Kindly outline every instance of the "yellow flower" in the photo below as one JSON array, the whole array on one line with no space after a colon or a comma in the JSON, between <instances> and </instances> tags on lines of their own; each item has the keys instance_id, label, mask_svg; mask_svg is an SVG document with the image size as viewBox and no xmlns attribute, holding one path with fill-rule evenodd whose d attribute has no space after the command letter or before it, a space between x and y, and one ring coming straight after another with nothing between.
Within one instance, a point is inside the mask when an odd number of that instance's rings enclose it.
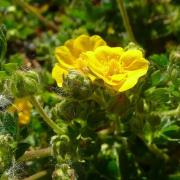
<instances>
[{"instance_id":1,"label":"yellow flower","mask_svg":"<svg viewBox=\"0 0 180 180\"><path fill-rule=\"evenodd\" d=\"M143 56L142 52L139 50L130 50L124 51L122 48L118 47L114 47L103 46L96 48L94 51L90 51L83 54L83 58L88 62L88 66L92 73L97 77L104 80L105 83L110 86L116 90L120 92L125 91L135 86L139 78L147 73L149 63L148 62Z\"/></svg>"},{"instance_id":2,"label":"yellow flower","mask_svg":"<svg viewBox=\"0 0 180 180\"><path fill-rule=\"evenodd\" d=\"M17 112L18 114L18 122L20 125L24 125L29 124L31 112L32 106L30 102L29 103L28 99L24 98L20 99L16 99L15 103L9 108L9 111L13 112Z\"/></svg>"},{"instance_id":3,"label":"yellow flower","mask_svg":"<svg viewBox=\"0 0 180 180\"><path fill-rule=\"evenodd\" d=\"M70 69L76 69L86 73L88 73L87 63L81 56L82 53L89 51L94 51L97 47L106 45L106 43L101 37L96 35L92 36L85 35L81 35L75 39L72 39L65 42L64 46L57 47L55 50L55 55L58 61L58 62L53 69L52 73L52 77L57 81L58 86L62 86L62 75L64 74L66 75Z\"/></svg>"}]
</instances>

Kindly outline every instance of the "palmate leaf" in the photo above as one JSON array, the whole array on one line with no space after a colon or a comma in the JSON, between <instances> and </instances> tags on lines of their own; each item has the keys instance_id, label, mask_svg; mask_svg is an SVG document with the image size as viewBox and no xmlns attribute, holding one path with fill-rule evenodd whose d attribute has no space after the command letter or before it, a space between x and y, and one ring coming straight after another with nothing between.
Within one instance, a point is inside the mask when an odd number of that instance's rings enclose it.
<instances>
[{"instance_id":1,"label":"palmate leaf","mask_svg":"<svg viewBox=\"0 0 180 180\"><path fill-rule=\"evenodd\" d=\"M1 25L0 28L0 67L4 59L6 52L7 48L6 33L6 27L3 25Z\"/></svg>"}]
</instances>

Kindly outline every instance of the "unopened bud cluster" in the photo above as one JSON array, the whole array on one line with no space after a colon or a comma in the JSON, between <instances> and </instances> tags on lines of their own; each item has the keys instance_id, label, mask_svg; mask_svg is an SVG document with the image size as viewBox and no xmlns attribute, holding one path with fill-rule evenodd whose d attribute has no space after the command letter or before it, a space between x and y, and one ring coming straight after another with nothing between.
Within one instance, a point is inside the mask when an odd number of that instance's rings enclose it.
<instances>
[{"instance_id":1,"label":"unopened bud cluster","mask_svg":"<svg viewBox=\"0 0 180 180\"><path fill-rule=\"evenodd\" d=\"M16 71L12 77L10 85L12 92L15 97L22 97L26 96L33 95L38 92L39 88L39 78L36 72L32 71L26 71L28 72L22 71Z\"/></svg>"},{"instance_id":2,"label":"unopened bud cluster","mask_svg":"<svg viewBox=\"0 0 180 180\"><path fill-rule=\"evenodd\" d=\"M68 92L69 95L76 99L84 99L89 97L93 92L93 88L91 80L87 77L81 73L77 71L73 70L69 71L69 74L64 77L63 85L62 85L65 92Z\"/></svg>"}]
</instances>

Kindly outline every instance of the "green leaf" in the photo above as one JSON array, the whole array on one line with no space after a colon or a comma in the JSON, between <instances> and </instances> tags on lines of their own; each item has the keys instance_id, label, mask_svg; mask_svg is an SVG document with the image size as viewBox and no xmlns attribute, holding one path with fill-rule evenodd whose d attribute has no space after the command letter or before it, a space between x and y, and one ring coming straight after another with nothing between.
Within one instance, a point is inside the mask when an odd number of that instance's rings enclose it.
<instances>
[{"instance_id":1,"label":"green leaf","mask_svg":"<svg viewBox=\"0 0 180 180\"><path fill-rule=\"evenodd\" d=\"M152 85L158 85L161 81L162 77L161 76L161 72L162 71L158 70L154 72L153 72L151 76Z\"/></svg>"},{"instance_id":2,"label":"green leaf","mask_svg":"<svg viewBox=\"0 0 180 180\"><path fill-rule=\"evenodd\" d=\"M17 159L23 155L25 151L29 148L30 144L26 143L19 143L18 146L18 148L15 152L16 159Z\"/></svg>"},{"instance_id":3,"label":"green leaf","mask_svg":"<svg viewBox=\"0 0 180 180\"><path fill-rule=\"evenodd\" d=\"M20 66L23 65L23 59L25 58L24 55L20 54L21 53L18 53L11 55L9 59L9 62L12 63L17 63L19 67Z\"/></svg>"},{"instance_id":4,"label":"green leaf","mask_svg":"<svg viewBox=\"0 0 180 180\"><path fill-rule=\"evenodd\" d=\"M151 144L153 139L153 133L152 128L150 124L151 123L146 122L143 129L144 133L144 137L145 141L149 144Z\"/></svg>"},{"instance_id":5,"label":"green leaf","mask_svg":"<svg viewBox=\"0 0 180 180\"><path fill-rule=\"evenodd\" d=\"M163 129L162 132L165 133L176 131L179 131L180 129L180 127L176 125L173 125L169 126Z\"/></svg>"},{"instance_id":6,"label":"green leaf","mask_svg":"<svg viewBox=\"0 0 180 180\"><path fill-rule=\"evenodd\" d=\"M170 141L175 142L180 141L180 128L176 123L176 121L172 121L168 119L164 120L163 120L160 125L158 131L156 133L156 138L161 142L159 143L163 143L164 139L166 141L164 142Z\"/></svg>"},{"instance_id":7,"label":"green leaf","mask_svg":"<svg viewBox=\"0 0 180 180\"><path fill-rule=\"evenodd\" d=\"M109 173L114 175L115 176L119 175L118 174L119 169L118 168L117 161L114 159L112 159L108 162L107 169Z\"/></svg>"},{"instance_id":8,"label":"green leaf","mask_svg":"<svg viewBox=\"0 0 180 180\"><path fill-rule=\"evenodd\" d=\"M0 64L2 64L2 62L5 56L7 48L6 33L6 27L3 25L1 25L0 28Z\"/></svg>"},{"instance_id":9,"label":"green leaf","mask_svg":"<svg viewBox=\"0 0 180 180\"><path fill-rule=\"evenodd\" d=\"M180 173L178 172L177 174L169 175L168 180L179 180L180 178Z\"/></svg>"},{"instance_id":10,"label":"green leaf","mask_svg":"<svg viewBox=\"0 0 180 180\"><path fill-rule=\"evenodd\" d=\"M174 134L178 134L179 131L180 133L180 128L176 123L175 125L176 122L168 120L167 120L163 122L162 121L160 133L167 135L169 135L169 136Z\"/></svg>"},{"instance_id":11,"label":"green leaf","mask_svg":"<svg viewBox=\"0 0 180 180\"><path fill-rule=\"evenodd\" d=\"M11 5L11 2L6 0L1 0L0 3L0 7L6 8Z\"/></svg>"},{"instance_id":12,"label":"green leaf","mask_svg":"<svg viewBox=\"0 0 180 180\"><path fill-rule=\"evenodd\" d=\"M17 127L17 116L10 113L2 112L0 112L0 133L9 134L10 134L15 137L16 137Z\"/></svg>"},{"instance_id":13,"label":"green leaf","mask_svg":"<svg viewBox=\"0 0 180 180\"><path fill-rule=\"evenodd\" d=\"M7 73L4 71L0 71L0 79L3 80L7 77Z\"/></svg>"},{"instance_id":14,"label":"green leaf","mask_svg":"<svg viewBox=\"0 0 180 180\"><path fill-rule=\"evenodd\" d=\"M3 68L6 72L10 74L16 70L18 69L18 67L17 63L6 63L8 64L3 64Z\"/></svg>"},{"instance_id":15,"label":"green leaf","mask_svg":"<svg viewBox=\"0 0 180 180\"><path fill-rule=\"evenodd\" d=\"M158 65L163 67L167 65L169 61L167 56L165 54L161 54L157 55L159 54L155 54L151 56L150 55L149 59Z\"/></svg>"},{"instance_id":16,"label":"green leaf","mask_svg":"<svg viewBox=\"0 0 180 180\"><path fill-rule=\"evenodd\" d=\"M145 95L147 99L156 103L165 103L169 101L169 89L167 88L157 88L153 87L145 91Z\"/></svg>"}]
</instances>

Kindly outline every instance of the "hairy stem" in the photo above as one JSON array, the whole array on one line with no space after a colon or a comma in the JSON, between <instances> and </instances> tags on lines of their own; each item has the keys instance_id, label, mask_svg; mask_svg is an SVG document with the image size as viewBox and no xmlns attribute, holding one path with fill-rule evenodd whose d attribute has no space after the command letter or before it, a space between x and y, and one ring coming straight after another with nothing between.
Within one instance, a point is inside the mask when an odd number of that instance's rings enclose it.
<instances>
[{"instance_id":1,"label":"hairy stem","mask_svg":"<svg viewBox=\"0 0 180 180\"><path fill-rule=\"evenodd\" d=\"M49 147L47 148L46 148L38 150L26 151L17 161L17 162L21 162L28 161L32 160L46 157L51 156L51 148Z\"/></svg>"},{"instance_id":2,"label":"hairy stem","mask_svg":"<svg viewBox=\"0 0 180 180\"><path fill-rule=\"evenodd\" d=\"M20 6L27 12L29 12L36 16L43 24L52 29L56 32L58 32L59 29L58 28L53 22L50 22L37 11L34 7L30 5L26 2L22 0L14 0L14 2Z\"/></svg>"},{"instance_id":3,"label":"hairy stem","mask_svg":"<svg viewBox=\"0 0 180 180\"><path fill-rule=\"evenodd\" d=\"M126 9L124 5L124 0L117 0L118 7L120 11L123 21L125 28L128 34L131 41L135 43L137 43L131 27L128 16Z\"/></svg>"},{"instance_id":4,"label":"hairy stem","mask_svg":"<svg viewBox=\"0 0 180 180\"><path fill-rule=\"evenodd\" d=\"M37 97L31 96L30 99L31 102L39 113L45 122L52 128L55 133L60 134L64 134L64 133L61 128L58 127L56 123L49 118L47 114L42 107L36 98Z\"/></svg>"},{"instance_id":5,"label":"hairy stem","mask_svg":"<svg viewBox=\"0 0 180 180\"><path fill-rule=\"evenodd\" d=\"M48 174L49 173L45 170L41 171L29 177L22 179L25 180L35 180L40 178Z\"/></svg>"}]
</instances>

